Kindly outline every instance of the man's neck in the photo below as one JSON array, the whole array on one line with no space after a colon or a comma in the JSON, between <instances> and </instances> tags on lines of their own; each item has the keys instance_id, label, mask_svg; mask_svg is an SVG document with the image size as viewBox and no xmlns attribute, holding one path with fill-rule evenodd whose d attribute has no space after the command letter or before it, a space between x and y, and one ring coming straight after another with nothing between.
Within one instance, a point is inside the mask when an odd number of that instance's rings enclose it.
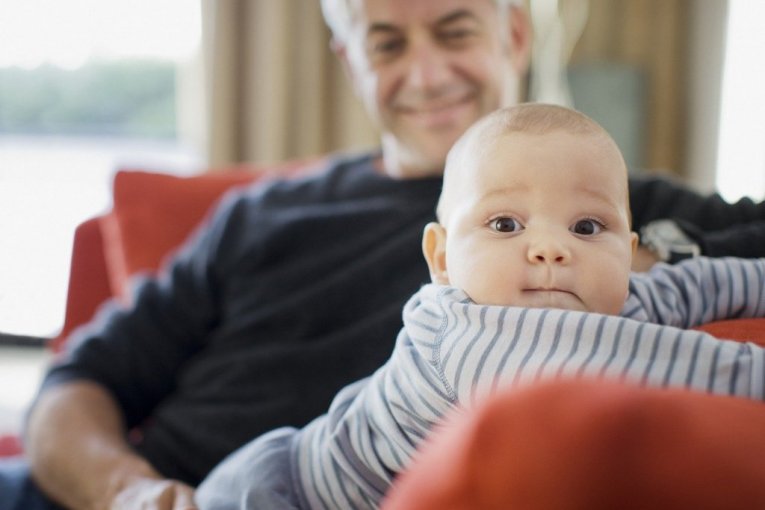
<instances>
[{"instance_id":1,"label":"man's neck","mask_svg":"<svg viewBox=\"0 0 765 510\"><path fill-rule=\"evenodd\" d=\"M401 157L400 151L390 150L386 150L384 146L382 154L375 159L374 164L375 169L393 179L418 179L430 177L443 176L443 165L434 165L421 162L407 161L406 158Z\"/></svg>"}]
</instances>

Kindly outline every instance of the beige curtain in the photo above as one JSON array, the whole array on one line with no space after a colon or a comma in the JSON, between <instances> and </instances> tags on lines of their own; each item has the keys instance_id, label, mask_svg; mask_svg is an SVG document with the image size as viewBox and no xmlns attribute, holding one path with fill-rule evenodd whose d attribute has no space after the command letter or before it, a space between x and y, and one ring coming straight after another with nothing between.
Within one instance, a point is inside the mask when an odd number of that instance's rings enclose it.
<instances>
[{"instance_id":1,"label":"beige curtain","mask_svg":"<svg viewBox=\"0 0 765 510\"><path fill-rule=\"evenodd\" d=\"M684 174L686 166L685 142L688 127L686 122L688 89L689 33L689 16L693 13L691 0L590 0L589 21L571 59L572 64L592 62L619 62L634 66L644 72L647 80L645 149L644 166L649 169L663 169Z\"/></svg>"},{"instance_id":2,"label":"beige curtain","mask_svg":"<svg viewBox=\"0 0 765 510\"><path fill-rule=\"evenodd\" d=\"M348 83L336 58L329 49L330 34L323 21L318 0L203 0L203 57L205 61L207 98L207 145L209 164L214 167L237 162L271 163L297 158L309 157L337 150L352 150L377 146L377 136Z\"/></svg>"}]
</instances>

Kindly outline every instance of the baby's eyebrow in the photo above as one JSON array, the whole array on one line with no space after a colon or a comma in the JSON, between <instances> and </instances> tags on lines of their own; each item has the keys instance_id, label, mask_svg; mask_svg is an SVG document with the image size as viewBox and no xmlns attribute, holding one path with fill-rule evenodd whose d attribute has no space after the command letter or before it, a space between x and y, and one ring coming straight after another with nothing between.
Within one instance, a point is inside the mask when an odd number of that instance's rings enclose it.
<instances>
[{"instance_id":1,"label":"baby's eyebrow","mask_svg":"<svg viewBox=\"0 0 765 510\"><path fill-rule=\"evenodd\" d=\"M611 194L603 191L599 188L588 186L581 186L576 189L576 191L588 196L592 199L604 203L613 207L620 207L620 196L615 197ZM621 195L618 192L617 195Z\"/></svg>"},{"instance_id":2,"label":"baby's eyebrow","mask_svg":"<svg viewBox=\"0 0 765 510\"><path fill-rule=\"evenodd\" d=\"M500 197L509 195L527 193L530 189L530 185L520 182L494 188L489 190L480 197L483 199L490 199L496 197Z\"/></svg>"}]
</instances>

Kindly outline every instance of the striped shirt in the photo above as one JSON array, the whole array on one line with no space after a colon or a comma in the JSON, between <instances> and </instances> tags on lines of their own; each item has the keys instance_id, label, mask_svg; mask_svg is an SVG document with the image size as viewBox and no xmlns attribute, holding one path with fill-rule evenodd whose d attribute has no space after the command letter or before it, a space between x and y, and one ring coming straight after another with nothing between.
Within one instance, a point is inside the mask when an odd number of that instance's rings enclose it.
<instances>
[{"instance_id":1,"label":"striped shirt","mask_svg":"<svg viewBox=\"0 0 765 510\"><path fill-rule=\"evenodd\" d=\"M517 387L545 379L568 377L599 377L614 378L642 385L684 387L713 393L762 399L765 393L764 350L752 344L718 340L708 334L687 329L716 319L765 316L765 260L711 259L701 257L673 266L659 264L649 273L631 275L630 293L620 317L556 309L538 309L477 305L455 287L425 285L404 307L404 324L389 362L368 378L347 387L336 397L328 413L301 430L292 442L300 499L312 508L376 508L396 475L404 469L429 430L457 405L467 409L499 387Z\"/></svg>"}]
</instances>

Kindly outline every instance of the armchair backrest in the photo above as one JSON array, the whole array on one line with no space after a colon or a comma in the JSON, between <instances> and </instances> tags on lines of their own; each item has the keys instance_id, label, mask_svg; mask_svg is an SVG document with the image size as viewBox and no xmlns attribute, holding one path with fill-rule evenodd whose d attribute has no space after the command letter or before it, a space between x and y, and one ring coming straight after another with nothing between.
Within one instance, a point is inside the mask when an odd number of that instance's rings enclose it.
<instances>
[{"instance_id":1,"label":"armchair backrest","mask_svg":"<svg viewBox=\"0 0 765 510\"><path fill-rule=\"evenodd\" d=\"M113 297L128 298L130 277L139 272L153 272L158 270L172 253L200 223L216 201L231 188L277 178L289 178L314 172L322 167L320 158L291 161L274 166L242 165L191 176L178 176L157 172L125 168L116 173L113 185L113 206L110 211L82 222L75 231L63 328L50 344L54 352L59 352L73 330L91 320L98 307L106 300Z\"/></svg>"}]
</instances>

